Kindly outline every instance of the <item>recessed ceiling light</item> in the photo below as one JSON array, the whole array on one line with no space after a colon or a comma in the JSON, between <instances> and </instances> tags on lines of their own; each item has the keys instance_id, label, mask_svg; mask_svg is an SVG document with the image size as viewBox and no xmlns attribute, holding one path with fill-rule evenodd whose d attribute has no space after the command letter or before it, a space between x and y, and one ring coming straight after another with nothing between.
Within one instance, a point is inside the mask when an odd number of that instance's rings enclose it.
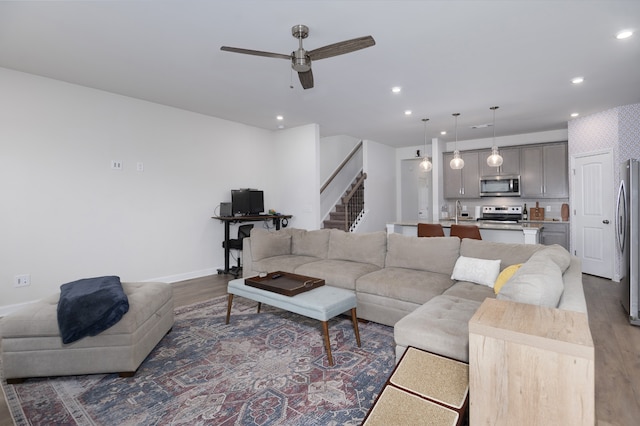
<instances>
[{"instance_id":1,"label":"recessed ceiling light","mask_svg":"<svg viewBox=\"0 0 640 426\"><path fill-rule=\"evenodd\" d=\"M276 119L279 121L281 121L285 118L281 115L277 115L279 116L276 116Z\"/></svg>"},{"instance_id":2,"label":"recessed ceiling light","mask_svg":"<svg viewBox=\"0 0 640 426\"><path fill-rule=\"evenodd\" d=\"M616 34L616 38L620 40L628 38L632 36L633 35L633 31L629 30L625 30L621 31Z\"/></svg>"},{"instance_id":3,"label":"recessed ceiling light","mask_svg":"<svg viewBox=\"0 0 640 426\"><path fill-rule=\"evenodd\" d=\"M410 110L405 110L404 112L405 116L406 114L407 116L412 114L412 111Z\"/></svg>"},{"instance_id":4,"label":"recessed ceiling light","mask_svg":"<svg viewBox=\"0 0 640 426\"><path fill-rule=\"evenodd\" d=\"M397 86L396 86L391 89L393 93L400 93L401 91L401 87Z\"/></svg>"},{"instance_id":5,"label":"recessed ceiling light","mask_svg":"<svg viewBox=\"0 0 640 426\"><path fill-rule=\"evenodd\" d=\"M573 113L572 112L571 117L575 117L574 118L579 116L579 113Z\"/></svg>"},{"instance_id":6,"label":"recessed ceiling light","mask_svg":"<svg viewBox=\"0 0 640 426\"><path fill-rule=\"evenodd\" d=\"M574 84L579 84L584 82L584 78L582 77L576 77L571 80L571 82Z\"/></svg>"},{"instance_id":7,"label":"recessed ceiling light","mask_svg":"<svg viewBox=\"0 0 640 426\"><path fill-rule=\"evenodd\" d=\"M443 130L443 131L440 132L441 135L446 135L447 133L447 132Z\"/></svg>"}]
</instances>

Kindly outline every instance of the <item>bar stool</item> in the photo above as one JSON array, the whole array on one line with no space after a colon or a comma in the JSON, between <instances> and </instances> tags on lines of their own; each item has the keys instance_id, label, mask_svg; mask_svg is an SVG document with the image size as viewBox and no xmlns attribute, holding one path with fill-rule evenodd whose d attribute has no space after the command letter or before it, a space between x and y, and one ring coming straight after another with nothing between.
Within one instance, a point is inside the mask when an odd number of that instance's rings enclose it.
<instances>
[{"instance_id":1,"label":"bar stool","mask_svg":"<svg viewBox=\"0 0 640 426\"><path fill-rule=\"evenodd\" d=\"M455 236L459 237L460 239L467 238L473 239L482 240L482 238L478 226L472 225L467 225L451 224L450 236L454 237Z\"/></svg>"},{"instance_id":2,"label":"bar stool","mask_svg":"<svg viewBox=\"0 0 640 426\"><path fill-rule=\"evenodd\" d=\"M440 224L422 223L418 223L417 232L417 237L443 237L445 236L442 225Z\"/></svg>"}]
</instances>

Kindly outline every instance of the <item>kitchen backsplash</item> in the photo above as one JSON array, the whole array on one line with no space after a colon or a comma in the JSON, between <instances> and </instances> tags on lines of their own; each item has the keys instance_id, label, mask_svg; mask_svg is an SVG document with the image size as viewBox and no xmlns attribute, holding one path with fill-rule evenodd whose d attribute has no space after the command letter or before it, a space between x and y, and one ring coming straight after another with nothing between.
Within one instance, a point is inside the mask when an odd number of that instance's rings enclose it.
<instances>
[{"instance_id":1,"label":"kitchen backsplash","mask_svg":"<svg viewBox=\"0 0 640 426\"><path fill-rule=\"evenodd\" d=\"M492 197L479 200L461 200L463 212L468 212L468 216L475 218L475 206L481 207L486 205L497 206L524 206L526 203L528 211L532 207L536 207L536 201L538 201L540 207L545 207L545 220L552 220L554 219L561 220L561 207L563 203L569 203L568 199L564 200L555 200L519 198L497 197ZM448 216L452 218L455 212L455 201L447 200L443 202L448 208ZM549 206L550 211L546 210Z\"/></svg>"}]
</instances>

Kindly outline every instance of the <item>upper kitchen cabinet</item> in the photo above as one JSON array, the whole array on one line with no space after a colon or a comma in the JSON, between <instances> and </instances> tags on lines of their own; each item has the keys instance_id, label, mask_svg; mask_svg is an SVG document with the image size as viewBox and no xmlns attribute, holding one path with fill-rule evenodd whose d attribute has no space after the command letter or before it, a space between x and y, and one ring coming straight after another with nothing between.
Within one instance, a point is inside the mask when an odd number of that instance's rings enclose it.
<instances>
[{"instance_id":1,"label":"upper kitchen cabinet","mask_svg":"<svg viewBox=\"0 0 640 426\"><path fill-rule=\"evenodd\" d=\"M520 168L522 197L535 198L566 198L569 196L568 179L568 160L567 143L556 143L537 146L521 147L521 161Z\"/></svg>"},{"instance_id":2,"label":"upper kitchen cabinet","mask_svg":"<svg viewBox=\"0 0 640 426\"><path fill-rule=\"evenodd\" d=\"M480 176L509 175L516 175L520 174L520 148L504 148L499 150L500 155L503 157L503 164L499 167L488 167L486 160L491 154L491 150L484 150L479 152Z\"/></svg>"},{"instance_id":3,"label":"upper kitchen cabinet","mask_svg":"<svg viewBox=\"0 0 640 426\"><path fill-rule=\"evenodd\" d=\"M443 153L443 181L444 198L450 199L475 198L479 198L479 158L477 150L476 152L462 152L461 157L464 161L464 167L458 171L450 168L449 163L453 157L453 153Z\"/></svg>"}]
</instances>

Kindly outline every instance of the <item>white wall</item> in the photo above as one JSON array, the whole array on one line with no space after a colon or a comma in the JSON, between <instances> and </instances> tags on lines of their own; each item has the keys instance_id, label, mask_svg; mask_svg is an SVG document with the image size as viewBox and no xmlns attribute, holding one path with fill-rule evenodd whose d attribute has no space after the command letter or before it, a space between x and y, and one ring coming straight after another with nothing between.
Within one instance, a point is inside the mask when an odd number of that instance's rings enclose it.
<instances>
[{"instance_id":1,"label":"white wall","mask_svg":"<svg viewBox=\"0 0 640 426\"><path fill-rule=\"evenodd\" d=\"M315 124L277 132L274 150L278 153L272 164L267 166L268 173L276 176L276 187L273 192L278 195L274 210L278 212L294 215L289 221L289 225L297 228L308 229L318 229L320 224L320 199L319 148L319 127Z\"/></svg>"},{"instance_id":2,"label":"white wall","mask_svg":"<svg viewBox=\"0 0 640 426\"><path fill-rule=\"evenodd\" d=\"M294 213L302 226L308 224L316 205L304 197L311 181L317 186L317 165L300 164L300 169L287 168L293 158L313 158L317 143L317 128L286 131L278 134L232 122L0 68L0 237L0 307L34 300L58 290L60 284L80 278L108 274L118 275L124 280L144 280L159 278L169 281L204 275L223 265L223 225L212 217L220 201L230 201L230 188L253 187L265 190L265 204L285 211L302 198L303 211ZM31 287L13 288L13 282L16 274L31 274ZM286 188L292 199L278 194L284 181L291 183L296 189ZM110 170L110 160L121 160L125 166L121 171ZM279 170L287 169L286 174L278 178L271 159ZM136 171L136 162L144 162L144 172ZM277 156L278 147L288 150L290 154Z\"/></svg>"},{"instance_id":3,"label":"white wall","mask_svg":"<svg viewBox=\"0 0 640 426\"><path fill-rule=\"evenodd\" d=\"M367 176L365 183L365 210L367 214L364 220L359 227L357 232L363 232L386 231L386 224L395 221L396 180L395 149L386 145L370 141L364 140L364 160L363 168Z\"/></svg>"},{"instance_id":4,"label":"white wall","mask_svg":"<svg viewBox=\"0 0 640 426\"><path fill-rule=\"evenodd\" d=\"M344 135L338 136L326 137L320 138L320 180L322 186L353 149L360 141L359 139Z\"/></svg>"}]
</instances>

